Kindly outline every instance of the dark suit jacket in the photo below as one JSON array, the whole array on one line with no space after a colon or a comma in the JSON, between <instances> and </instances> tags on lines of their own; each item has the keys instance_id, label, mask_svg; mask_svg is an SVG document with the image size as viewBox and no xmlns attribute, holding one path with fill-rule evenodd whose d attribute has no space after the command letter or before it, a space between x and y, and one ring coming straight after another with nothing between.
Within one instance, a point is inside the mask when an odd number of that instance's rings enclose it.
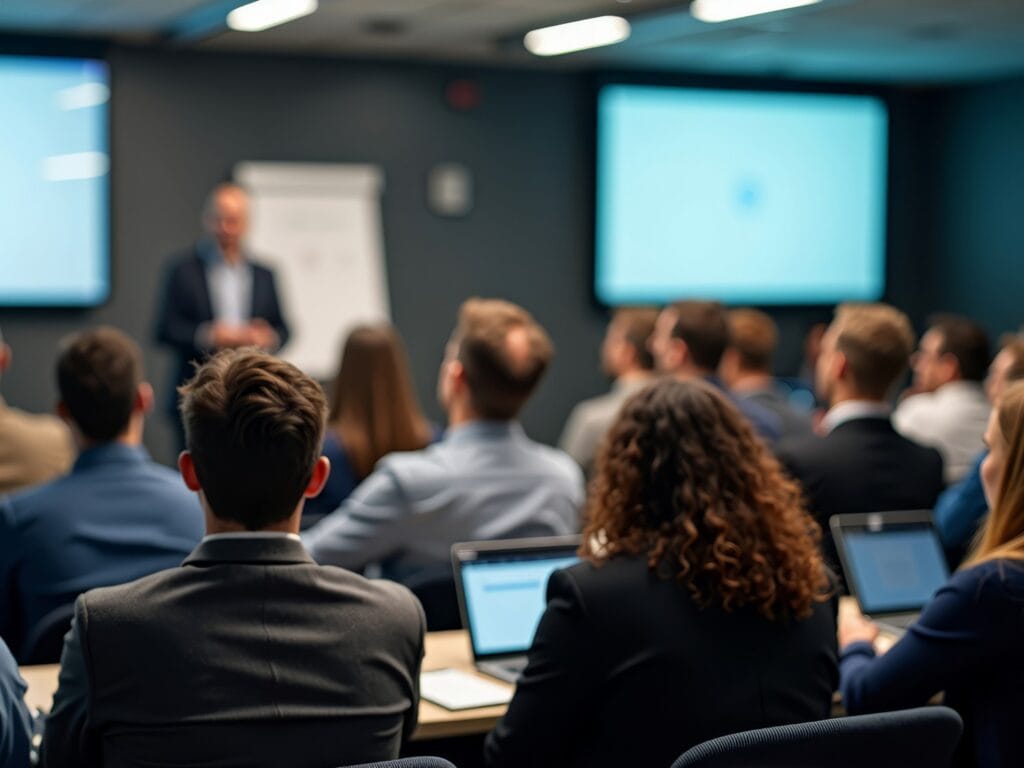
<instances>
[{"instance_id":1,"label":"dark suit jacket","mask_svg":"<svg viewBox=\"0 0 1024 768\"><path fill-rule=\"evenodd\" d=\"M166 277L162 304L157 323L157 340L173 349L177 355L174 385L180 384L192 377L192 361L201 361L214 350L200 348L195 345L196 332L201 324L213 321L214 316L206 274L206 264L197 246L173 261ZM251 317L263 319L274 328L283 347L288 338L289 331L280 308L273 273L266 267L250 262L252 267ZM176 412L177 398L172 387L169 409Z\"/></svg>"},{"instance_id":2,"label":"dark suit jacket","mask_svg":"<svg viewBox=\"0 0 1024 768\"><path fill-rule=\"evenodd\" d=\"M94 590L79 597L73 629L66 639L59 686L45 732L43 764L55 768L140 766L226 768L326 768L395 758L401 741L415 727L425 622L418 602L406 588L390 582L368 580L343 569L315 565L296 539L229 537L203 541L182 566L120 586Z\"/></svg>"},{"instance_id":3,"label":"dark suit jacket","mask_svg":"<svg viewBox=\"0 0 1024 768\"><path fill-rule=\"evenodd\" d=\"M943 467L941 455L935 449L919 445L896 432L888 418L868 417L842 422L825 437L811 435L783 442L775 448L777 455L792 475L803 486L810 510L823 528L823 547L828 564L839 574L835 546L829 531L829 517L840 514L900 510L932 509L943 486Z\"/></svg>"},{"instance_id":4,"label":"dark suit jacket","mask_svg":"<svg viewBox=\"0 0 1024 768\"><path fill-rule=\"evenodd\" d=\"M537 630L526 668L507 713L487 739L485 753L488 766L639 767L666 767L685 750L707 739L748 729L827 718L837 680L836 601L818 604L808 619L796 622L769 622L750 609L727 613L716 607L701 610L675 580L657 578L641 558L621 557L597 567L585 562L553 574L548 586L548 605Z\"/></svg>"}]
</instances>

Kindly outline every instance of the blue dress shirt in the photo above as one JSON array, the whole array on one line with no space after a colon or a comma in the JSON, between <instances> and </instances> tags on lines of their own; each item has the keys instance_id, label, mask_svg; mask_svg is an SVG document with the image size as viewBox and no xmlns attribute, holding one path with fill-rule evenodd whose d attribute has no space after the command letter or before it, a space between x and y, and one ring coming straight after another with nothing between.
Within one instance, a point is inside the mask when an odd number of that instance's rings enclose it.
<instances>
[{"instance_id":1,"label":"blue dress shirt","mask_svg":"<svg viewBox=\"0 0 1024 768\"><path fill-rule=\"evenodd\" d=\"M851 714L885 711L924 705L934 694L945 692L945 703L959 712L966 726L955 765L983 768L1007 768L1024 765L1024 695L1024 662L1020 656L1024 641L1024 561L995 560L958 572L940 589L905 636L885 654L877 658L870 643L853 643L841 651L840 686L846 710Z\"/></svg>"},{"instance_id":2,"label":"blue dress shirt","mask_svg":"<svg viewBox=\"0 0 1024 768\"><path fill-rule=\"evenodd\" d=\"M939 532L948 555L957 562L961 559L977 529L988 508L981 479L981 464L987 455L987 451L980 454L964 478L958 483L945 490L939 497L933 512L934 521Z\"/></svg>"},{"instance_id":3,"label":"blue dress shirt","mask_svg":"<svg viewBox=\"0 0 1024 768\"><path fill-rule=\"evenodd\" d=\"M579 528L578 515L585 494L581 469L567 454L531 441L516 422L476 421L448 430L443 440L423 450L388 454L338 509L304 533L303 540L316 562L358 570L380 560L384 575L402 581L425 569L450 563L450 547L454 542L575 533Z\"/></svg>"},{"instance_id":4,"label":"blue dress shirt","mask_svg":"<svg viewBox=\"0 0 1024 768\"><path fill-rule=\"evenodd\" d=\"M109 442L83 451L68 474L52 482L0 501L0 634L18 656L31 629L56 608L73 603L78 594L95 587L119 584L180 564L202 538L206 524L196 495L187 489L178 473L152 461L144 448Z\"/></svg>"}]
</instances>

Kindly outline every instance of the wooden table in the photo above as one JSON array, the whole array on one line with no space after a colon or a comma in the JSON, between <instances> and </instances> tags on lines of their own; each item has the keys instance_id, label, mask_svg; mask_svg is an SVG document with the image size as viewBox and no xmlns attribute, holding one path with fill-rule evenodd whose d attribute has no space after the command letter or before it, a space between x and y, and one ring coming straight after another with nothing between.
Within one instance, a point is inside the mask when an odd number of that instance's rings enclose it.
<instances>
[{"instance_id":1,"label":"wooden table","mask_svg":"<svg viewBox=\"0 0 1024 768\"><path fill-rule=\"evenodd\" d=\"M485 733L492 728L505 711L504 705L452 712L421 699L419 707L418 726L412 738L416 740L426 740L438 738ZM424 671L452 668L475 674L469 643L468 634L463 630L447 632L428 633L425 640ZM25 700L31 710L49 711L58 681L59 664L23 667L19 670L28 685ZM512 686L489 677L483 677L490 682L508 687L511 691Z\"/></svg>"},{"instance_id":2,"label":"wooden table","mask_svg":"<svg viewBox=\"0 0 1024 768\"><path fill-rule=\"evenodd\" d=\"M415 741L487 733L506 711L506 704L453 712L421 699L419 707L418 726L412 737ZM451 668L478 675L473 665L468 635L463 629L454 631L427 633L423 671ZM49 710L57 684L59 665L21 667L21 674L28 684L26 701L31 709ZM883 634L875 643L883 653L897 638ZM857 610L856 600L846 597L841 600L840 611ZM511 685L486 676L481 676L488 681L512 689Z\"/></svg>"}]
</instances>

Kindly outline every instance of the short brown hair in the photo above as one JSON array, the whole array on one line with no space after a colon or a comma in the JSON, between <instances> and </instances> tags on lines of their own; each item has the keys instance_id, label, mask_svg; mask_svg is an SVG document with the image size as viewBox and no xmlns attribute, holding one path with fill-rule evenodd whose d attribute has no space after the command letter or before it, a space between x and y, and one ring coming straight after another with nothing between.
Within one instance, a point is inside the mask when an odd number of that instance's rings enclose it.
<instances>
[{"instance_id":1,"label":"short brown hair","mask_svg":"<svg viewBox=\"0 0 1024 768\"><path fill-rule=\"evenodd\" d=\"M198 480L215 516L237 522L250 530L258 530L287 518L294 511L310 479L321 449L326 413L326 400L320 385L291 364L252 349L222 351L200 366L191 380L179 388L181 413Z\"/></svg>"},{"instance_id":2,"label":"short brown hair","mask_svg":"<svg viewBox=\"0 0 1024 768\"><path fill-rule=\"evenodd\" d=\"M117 438L128 428L142 377L142 359L139 347L130 337L114 327L102 326L70 336L63 344L56 366L57 383L61 399L74 423L86 438L99 442L108 442Z\"/></svg>"},{"instance_id":3,"label":"short brown hair","mask_svg":"<svg viewBox=\"0 0 1024 768\"><path fill-rule=\"evenodd\" d=\"M1000 339L1000 352L1005 351L1014 359L1006 374L1007 381L1016 381L1024 379L1024 336L1017 334L1004 334Z\"/></svg>"},{"instance_id":4,"label":"short brown hair","mask_svg":"<svg viewBox=\"0 0 1024 768\"><path fill-rule=\"evenodd\" d=\"M453 341L457 346L457 357L464 370L473 409L484 419L505 420L515 418L534 390L553 357L554 350L548 335L527 311L511 302L474 298L462 303Z\"/></svg>"},{"instance_id":5,"label":"short brown hair","mask_svg":"<svg viewBox=\"0 0 1024 768\"><path fill-rule=\"evenodd\" d=\"M668 307L675 315L676 320L672 332L673 336L684 341L694 365L702 369L712 371L716 370L728 343L729 335L726 310L721 303L714 301L686 300L673 303Z\"/></svg>"},{"instance_id":6,"label":"short brown hair","mask_svg":"<svg viewBox=\"0 0 1024 768\"><path fill-rule=\"evenodd\" d=\"M915 345L915 335L910 322L906 315L892 306L880 303L870 304L847 303L837 307L833 324L836 335L836 347L846 358L853 383L860 392L869 397L884 398L907 368Z\"/></svg>"},{"instance_id":7,"label":"short brown hair","mask_svg":"<svg viewBox=\"0 0 1024 768\"><path fill-rule=\"evenodd\" d=\"M778 331L775 323L770 316L761 311L748 308L742 308L728 312L728 319L730 339L729 344L737 353L741 367L746 371L771 372L773 358L778 342Z\"/></svg>"},{"instance_id":8,"label":"short brown hair","mask_svg":"<svg viewBox=\"0 0 1024 768\"><path fill-rule=\"evenodd\" d=\"M602 444L588 502L581 555L596 564L618 556L641 557L658 577L677 579L701 607L713 605L729 611L749 606L771 620L807 616L816 602L825 601L830 585L819 547L820 529L804 507L798 485L785 476L780 465L734 405L704 381L683 382L666 377L628 398Z\"/></svg>"},{"instance_id":9,"label":"short brown hair","mask_svg":"<svg viewBox=\"0 0 1024 768\"><path fill-rule=\"evenodd\" d=\"M977 324L965 317L952 314L939 314L929 318L929 329L937 332L941 337L940 355L950 354L957 360L960 370L960 376L967 381L980 382L985 378L990 360L990 345L987 333Z\"/></svg>"},{"instance_id":10,"label":"short brown hair","mask_svg":"<svg viewBox=\"0 0 1024 768\"><path fill-rule=\"evenodd\" d=\"M626 341L635 352L637 364L644 370L653 370L655 366L654 358L649 348L648 341L654 330L658 315L658 310L650 307L622 307L615 311L612 322L617 323L622 327Z\"/></svg>"}]
</instances>

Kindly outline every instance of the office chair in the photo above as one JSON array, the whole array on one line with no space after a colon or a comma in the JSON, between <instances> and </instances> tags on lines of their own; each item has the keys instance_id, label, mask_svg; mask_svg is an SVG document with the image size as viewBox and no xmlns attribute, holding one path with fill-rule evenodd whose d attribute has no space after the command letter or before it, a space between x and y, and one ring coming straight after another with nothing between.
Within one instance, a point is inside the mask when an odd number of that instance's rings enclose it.
<instances>
[{"instance_id":1,"label":"office chair","mask_svg":"<svg viewBox=\"0 0 1024 768\"><path fill-rule=\"evenodd\" d=\"M453 764L443 758L424 756L416 756L396 760L363 764L356 766L348 766L344 768L457 768Z\"/></svg>"},{"instance_id":2,"label":"office chair","mask_svg":"<svg viewBox=\"0 0 1024 768\"><path fill-rule=\"evenodd\" d=\"M693 747L676 760L671 768L865 768L905 768L910 765L934 768L949 768L963 729L961 718L951 709L939 705L900 711L831 719L793 725L764 728L716 738Z\"/></svg>"},{"instance_id":3,"label":"office chair","mask_svg":"<svg viewBox=\"0 0 1024 768\"><path fill-rule=\"evenodd\" d=\"M70 629L74 613L74 602L60 606L51 611L36 624L28 635L19 655L19 664L27 665L52 664L60 661L65 636Z\"/></svg>"}]
</instances>

